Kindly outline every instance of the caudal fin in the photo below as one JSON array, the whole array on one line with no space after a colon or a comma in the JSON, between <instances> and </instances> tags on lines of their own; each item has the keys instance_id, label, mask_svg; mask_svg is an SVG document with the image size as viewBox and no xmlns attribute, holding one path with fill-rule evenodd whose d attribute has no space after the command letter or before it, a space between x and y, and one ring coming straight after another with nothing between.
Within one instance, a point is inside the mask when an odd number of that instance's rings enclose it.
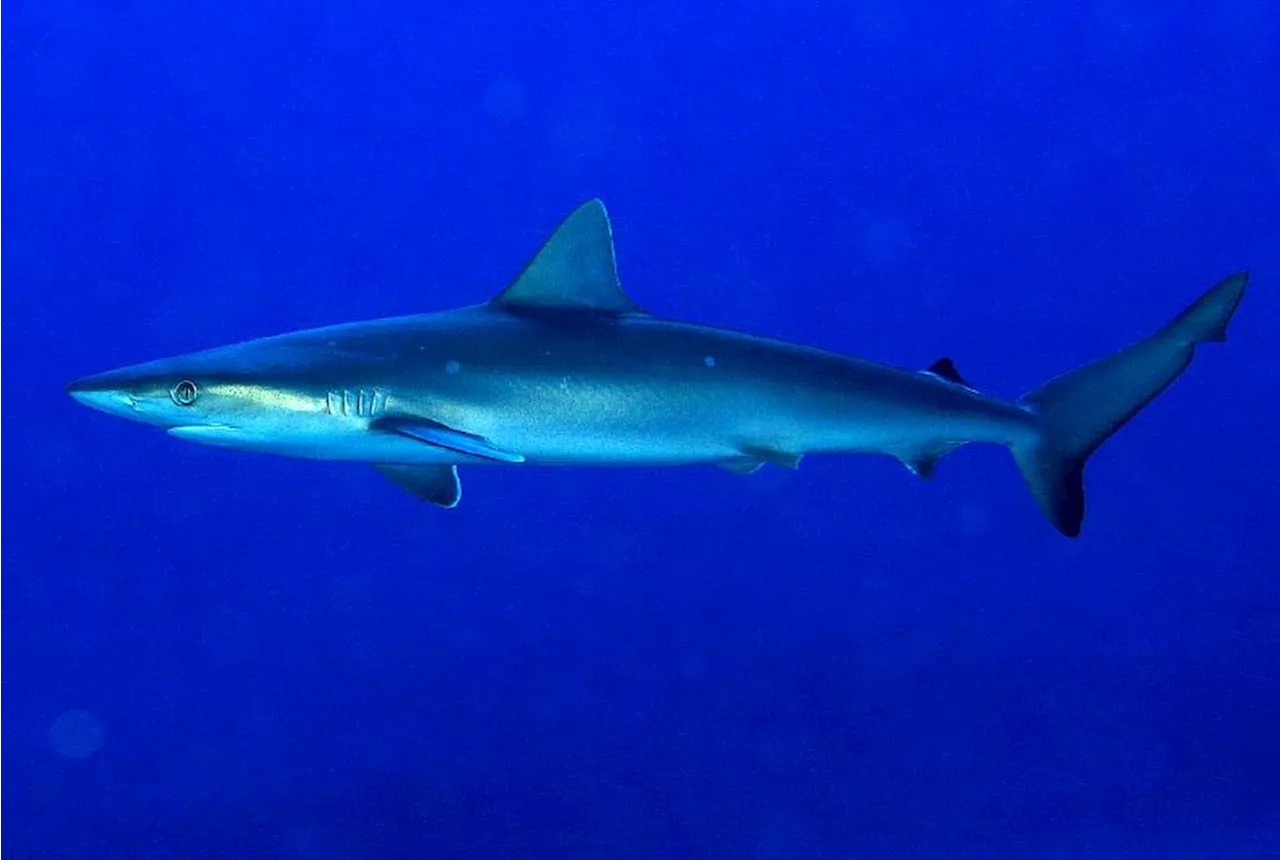
<instances>
[{"instance_id":1,"label":"caudal fin","mask_svg":"<svg viewBox=\"0 0 1280 860\"><path fill-rule=\"evenodd\" d=\"M1079 535L1084 512L1083 472L1088 456L1182 374L1193 358L1198 343L1226 341L1226 329L1245 292L1249 272L1241 272L1219 282L1157 333L1108 357L1059 376L1021 398L1018 403L1043 418L1043 429L1035 443L1013 448L1014 457L1040 508L1061 533L1072 538Z\"/></svg>"}]
</instances>

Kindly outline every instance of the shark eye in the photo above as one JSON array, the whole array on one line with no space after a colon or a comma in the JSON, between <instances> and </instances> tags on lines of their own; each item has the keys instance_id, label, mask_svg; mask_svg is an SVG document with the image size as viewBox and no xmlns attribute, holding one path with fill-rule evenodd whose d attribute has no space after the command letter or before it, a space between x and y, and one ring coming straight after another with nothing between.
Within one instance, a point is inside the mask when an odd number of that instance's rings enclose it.
<instances>
[{"instance_id":1,"label":"shark eye","mask_svg":"<svg viewBox=\"0 0 1280 860\"><path fill-rule=\"evenodd\" d=\"M188 406L193 404L196 400L198 396L198 388L195 382L188 380L184 380L179 382L171 389L170 394L174 403L180 406Z\"/></svg>"}]
</instances>

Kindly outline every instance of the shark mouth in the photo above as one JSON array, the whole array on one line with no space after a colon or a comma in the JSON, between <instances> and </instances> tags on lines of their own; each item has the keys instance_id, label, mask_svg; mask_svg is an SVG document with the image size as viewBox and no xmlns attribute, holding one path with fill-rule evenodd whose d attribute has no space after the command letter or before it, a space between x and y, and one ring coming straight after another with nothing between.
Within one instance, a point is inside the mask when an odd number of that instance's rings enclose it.
<instances>
[{"instance_id":1,"label":"shark mouth","mask_svg":"<svg viewBox=\"0 0 1280 860\"><path fill-rule=\"evenodd\" d=\"M207 425L185 425L168 428L166 432L175 438L212 445L233 445L243 440L242 431L232 426L219 424L209 424Z\"/></svg>"}]
</instances>

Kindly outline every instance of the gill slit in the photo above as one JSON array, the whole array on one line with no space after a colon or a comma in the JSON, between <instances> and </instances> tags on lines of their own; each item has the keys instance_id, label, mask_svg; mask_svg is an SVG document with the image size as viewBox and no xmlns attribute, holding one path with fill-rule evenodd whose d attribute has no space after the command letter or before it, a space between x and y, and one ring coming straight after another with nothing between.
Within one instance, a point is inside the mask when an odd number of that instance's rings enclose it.
<instances>
[{"instance_id":1,"label":"gill slit","mask_svg":"<svg viewBox=\"0 0 1280 860\"><path fill-rule=\"evenodd\" d=\"M388 396L386 392L375 387L368 389L346 389L326 392L324 410L326 414L332 416L374 418L380 413L385 413L388 407Z\"/></svg>"}]
</instances>

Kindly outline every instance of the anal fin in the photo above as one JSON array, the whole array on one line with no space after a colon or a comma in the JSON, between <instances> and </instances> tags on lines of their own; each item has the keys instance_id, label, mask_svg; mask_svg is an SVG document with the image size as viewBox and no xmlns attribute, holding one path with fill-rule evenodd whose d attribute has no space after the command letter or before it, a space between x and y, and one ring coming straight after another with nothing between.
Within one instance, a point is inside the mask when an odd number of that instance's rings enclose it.
<instances>
[{"instance_id":1,"label":"anal fin","mask_svg":"<svg viewBox=\"0 0 1280 860\"><path fill-rule=\"evenodd\" d=\"M943 457L966 443L960 442L947 442L928 449L901 455L898 458L905 467L916 476L923 479L931 479L934 475L938 461Z\"/></svg>"},{"instance_id":2,"label":"anal fin","mask_svg":"<svg viewBox=\"0 0 1280 860\"><path fill-rule=\"evenodd\" d=\"M375 468L394 484L422 499L445 509L451 509L457 506L461 497L461 485L455 465L414 465L374 464Z\"/></svg>"}]
</instances>

